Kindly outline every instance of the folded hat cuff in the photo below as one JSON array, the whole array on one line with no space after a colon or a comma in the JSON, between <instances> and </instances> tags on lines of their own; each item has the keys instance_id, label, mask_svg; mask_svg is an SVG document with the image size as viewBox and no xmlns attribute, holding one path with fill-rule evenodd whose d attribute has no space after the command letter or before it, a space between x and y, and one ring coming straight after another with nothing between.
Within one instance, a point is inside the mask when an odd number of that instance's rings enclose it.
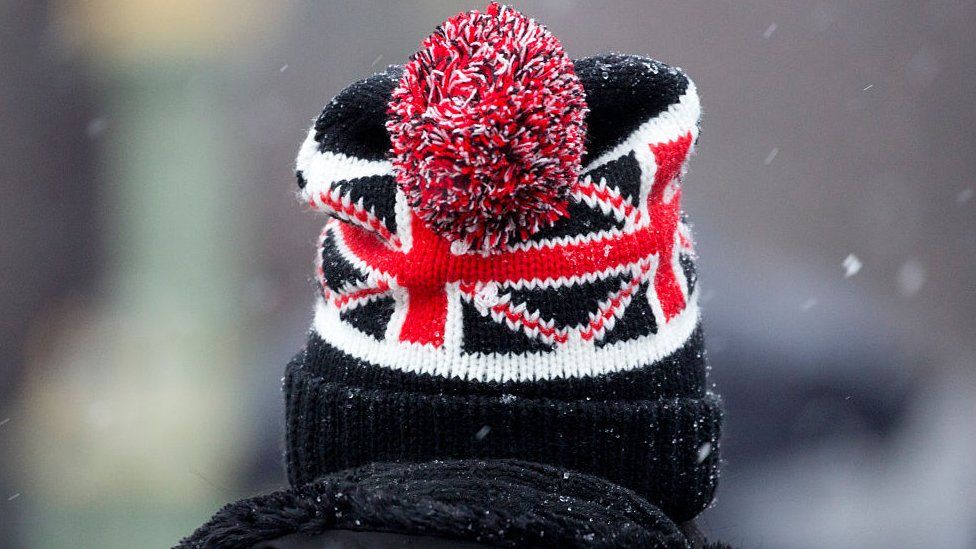
<instances>
[{"instance_id":1,"label":"folded hat cuff","mask_svg":"<svg viewBox=\"0 0 976 549\"><path fill-rule=\"evenodd\" d=\"M421 462L438 459L509 458L532 461L598 476L637 492L678 523L691 519L706 507L712 498L718 476L721 411L718 397L712 394L644 400L558 399L484 395L434 394L385 388L365 388L325 379L298 359L289 365L285 382L287 401L287 463L290 482L297 487L322 475L372 462Z\"/></svg>"}]
</instances>

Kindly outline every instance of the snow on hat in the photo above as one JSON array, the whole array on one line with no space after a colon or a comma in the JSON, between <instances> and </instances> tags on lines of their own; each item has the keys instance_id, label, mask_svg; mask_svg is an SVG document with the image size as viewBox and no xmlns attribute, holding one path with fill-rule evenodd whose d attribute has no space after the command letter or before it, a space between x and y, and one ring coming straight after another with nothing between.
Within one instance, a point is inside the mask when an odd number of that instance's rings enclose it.
<instances>
[{"instance_id":1,"label":"snow on hat","mask_svg":"<svg viewBox=\"0 0 976 549\"><path fill-rule=\"evenodd\" d=\"M440 25L403 67L392 66L343 90L323 109L299 152L296 169L302 199L330 217L321 236L317 265L321 292L307 346L288 367L285 384L288 420L287 460L291 482L302 485L324 474L377 461L416 462L445 458L510 458L540 462L602 477L636 491L678 521L690 520L709 504L716 485L721 411L718 397L708 391L692 237L681 211L681 180L698 135L700 108L695 86L682 71L648 58L613 53L571 61L550 31L511 8L492 4L485 10L459 14Z\"/></svg>"},{"instance_id":2,"label":"snow on hat","mask_svg":"<svg viewBox=\"0 0 976 549\"><path fill-rule=\"evenodd\" d=\"M301 198L328 217L317 255L319 294L307 345L288 365L285 378L288 488L229 504L180 543L180 547L293 547L332 543L339 533L362 545L459 540L503 547L710 547L689 522L711 502L718 478L721 409L718 397L708 390L692 238L680 208L681 178L698 135L700 109L694 85L681 71L648 58L615 53L571 61L551 32L510 8L491 3L485 12L462 13L442 24L403 68L395 66L345 88L322 111L298 154L297 175Z\"/></svg>"}]
</instances>

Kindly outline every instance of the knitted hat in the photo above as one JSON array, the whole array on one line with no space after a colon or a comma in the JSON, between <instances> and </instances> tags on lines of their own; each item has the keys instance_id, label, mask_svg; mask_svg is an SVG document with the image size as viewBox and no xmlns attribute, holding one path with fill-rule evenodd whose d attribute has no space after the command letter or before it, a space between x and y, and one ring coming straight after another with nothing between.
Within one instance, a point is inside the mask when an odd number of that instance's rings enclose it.
<instances>
[{"instance_id":1,"label":"knitted hat","mask_svg":"<svg viewBox=\"0 0 976 549\"><path fill-rule=\"evenodd\" d=\"M519 460L604 480L655 507L676 524L692 519L710 503L717 481L721 411L718 397L708 391L692 239L680 207L682 174L698 135L700 108L694 84L679 70L648 58L614 53L571 61L551 32L510 8L491 3L485 12L462 13L442 24L407 62L348 86L326 106L310 130L296 161L301 199L330 216L320 237L317 267L320 292L306 348L289 363L285 377L288 475L294 490L304 493L320 478L351 478L346 470L380 462L405 464L457 460L491 468Z\"/></svg>"}]
</instances>

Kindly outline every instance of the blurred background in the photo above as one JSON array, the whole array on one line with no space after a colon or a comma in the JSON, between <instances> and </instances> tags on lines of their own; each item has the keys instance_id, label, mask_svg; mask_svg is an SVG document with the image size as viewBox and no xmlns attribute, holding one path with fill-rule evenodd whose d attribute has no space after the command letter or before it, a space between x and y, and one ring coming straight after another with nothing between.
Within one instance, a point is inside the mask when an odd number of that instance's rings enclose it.
<instances>
[{"instance_id":1,"label":"blurred background","mask_svg":"<svg viewBox=\"0 0 976 549\"><path fill-rule=\"evenodd\" d=\"M0 443L0 547L165 547L187 534L226 502L284 485L281 378L286 361L301 347L312 314L314 240L323 221L296 203L291 165L311 118L345 85L391 64L403 62L440 20L483 4L439 0L414 2L171 0L0 0ZM650 55L683 68L697 81L705 111L699 150L685 183L685 207L696 228L713 378L727 405L723 476L716 504L701 519L709 535L743 547L976 547L976 107L976 2L970 0L682 1L525 0L515 5L549 25L574 58L612 50Z\"/></svg>"}]
</instances>

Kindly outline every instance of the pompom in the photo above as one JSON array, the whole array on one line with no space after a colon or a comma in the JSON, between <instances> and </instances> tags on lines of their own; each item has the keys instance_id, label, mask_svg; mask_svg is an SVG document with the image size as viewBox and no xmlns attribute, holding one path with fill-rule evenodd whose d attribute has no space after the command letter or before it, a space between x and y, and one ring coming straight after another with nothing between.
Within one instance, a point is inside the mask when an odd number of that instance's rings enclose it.
<instances>
[{"instance_id":1,"label":"pompom","mask_svg":"<svg viewBox=\"0 0 976 549\"><path fill-rule=\"evenodd\" d=\"M435 232L454 242L463 242L461 248L489 253L526 237L566 216L571 186L578 180L585 136L586 95L570 60L555 37L548 30L513 9L492 3L485 12L462 13L442 24L405 66L403 75L391 98L387 128L391 138L395 174L412 210Z\"/></svg>"}]
</instances>

